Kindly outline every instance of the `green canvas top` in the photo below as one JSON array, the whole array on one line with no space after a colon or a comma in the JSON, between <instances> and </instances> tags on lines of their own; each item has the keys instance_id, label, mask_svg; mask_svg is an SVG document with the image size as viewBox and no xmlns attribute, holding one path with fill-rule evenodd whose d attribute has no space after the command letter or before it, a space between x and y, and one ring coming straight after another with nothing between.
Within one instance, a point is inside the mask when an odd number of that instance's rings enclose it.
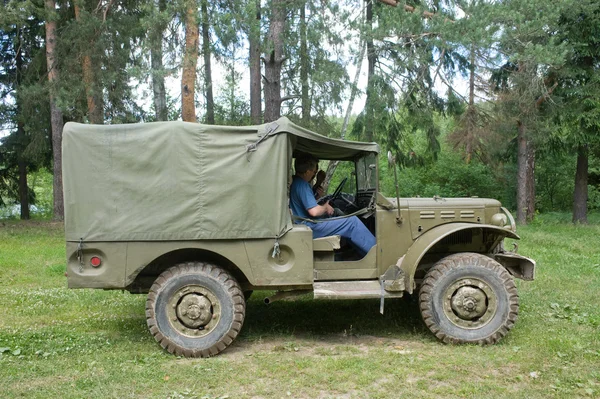
<instances>
[{"instance_id":1,"label":"green canvas top","mask_svg":"<svg viewBox=\"0 0 600 399\"><path fill-rule=\"evenodd\" d=\"M65 231L67 241L120 241L266 238L281 235L292 226L288 205L288 184L293 153L298 151L310 153L321 159L351 160L365 154L380 152L377 144L345 141L324 137L294 124L285 117L274 122L256 126L241 127L208 125L178 121L117 125L91 125L68 122L64 127L62 148L65 213Z\"/></svg>"}]
</instances>

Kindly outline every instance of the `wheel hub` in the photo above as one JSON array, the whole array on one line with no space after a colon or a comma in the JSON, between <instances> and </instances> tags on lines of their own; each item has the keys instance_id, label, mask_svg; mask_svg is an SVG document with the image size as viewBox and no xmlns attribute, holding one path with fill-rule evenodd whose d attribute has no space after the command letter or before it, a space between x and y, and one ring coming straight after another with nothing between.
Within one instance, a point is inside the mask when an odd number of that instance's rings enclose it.
<instances>
[{"instance_id":1,"label":"wheel hub","mask_svg":"<svg viewBox=\"0 0 600 399\"><path fill-rule=\"evenodd\" d=\"M189 328L196 328L204 326L212 319L212 314L211 303L205 296L193 293L184 296L177 307L177 316L183 325Z\"/></svg>"},{"instance_id":2,"label":"wheel hub","mask_svg":"<svg viewBox=\"0 0 600 399\"><path fill-rule=\"evenodd\" d=\"M167 314L171 326L181 334L194 338L199 338L210 334L218 324L221 316L221 305L215 294L205 287L193 284L195 285L186 285L171 295L169 301L167 308Z\"/></svg>"},{"instance_id":3,"label":"wheel hub","mask_svg":"<svg viewBox=\"0 0 600 399\"><path fill-rule=\"evenodd\" d=\"M457 326L466 329L475 329L480 328L488 323L493 317L497 309L497 299L496 295L492 289L485 281L475 278L463 278L455 282L446 289L444 295L444 312L450 321Z\"/></svg>"},{"instance_id":4,"label":"wheel hub","mask_svg":"<svg viewBox=\"0 0 600 399\"><path fill-rule=\"evenodd\" d=\"M484 292L478 288L466 286L458 289L452 298L451 305L453 311L461 318L467 320L472 320L481 316L484 315L487 309L486 302L486 296Z\"/></svg>"}]
</instances>

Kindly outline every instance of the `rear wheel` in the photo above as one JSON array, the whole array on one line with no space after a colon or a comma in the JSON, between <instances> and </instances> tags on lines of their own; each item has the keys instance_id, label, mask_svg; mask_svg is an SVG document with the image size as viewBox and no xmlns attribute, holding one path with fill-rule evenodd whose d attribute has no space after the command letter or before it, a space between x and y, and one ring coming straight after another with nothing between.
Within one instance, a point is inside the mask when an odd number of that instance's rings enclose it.
<instances>
[{"instance_id":1,"label":"rear wheel","mask_svg":"<svg viewBox=\"0 0 600 399\"><path fill-rule=\"evenodd\" d=\"M150 289L146 304L146 315L148 327L155 338L165 350L176 355L188 357L205 357L214 356L229 346L240 332L245 316L245 303L244 296L238 283L228 272L211 264L196 262L191 262L172 267L161 274Z\"/></svg>"},{"instance_id":2,"label":"rear wheel","mask_svg":"<svg viewBox=\"0 0 600 399\"><path fill-rule=\"evenodd\" d=\"M467 343L492 344L504 337L513 326L517 318L519 306L517 290L512 277L499 263L484 255L473 253L462 253L448 256L437 262L428 272L421 287L419 295L419 305L424 322L437 338L446 343Z\"/></svg>"}]
</instances>

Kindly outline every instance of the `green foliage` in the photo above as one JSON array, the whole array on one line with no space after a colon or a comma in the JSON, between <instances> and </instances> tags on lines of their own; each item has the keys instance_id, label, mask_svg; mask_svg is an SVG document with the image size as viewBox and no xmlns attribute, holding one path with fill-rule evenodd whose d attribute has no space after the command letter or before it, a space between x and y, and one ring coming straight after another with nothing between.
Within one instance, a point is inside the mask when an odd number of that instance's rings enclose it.
<instances>
[{"instance_id":1,"label":"green foliage","mask_svg":"<svg viewBox=\"0 0 600 399\"><path fill-rule=\"evenodd\" d=\"M576 160L575 157L562 153L556 153L549 156L541 157L536 166L536 203L537 209L541 212L546 212L564 210L569 210L572 206L575 169Z\"/></svg>"},{"instance_id":2,"label":"green foliage","mask_svg":"<svg viewBox=\"0 0 600 399\"><path fill-rule=\"evenodd\" d=\"M505 202L503 186L499 184L491 171L484 165L477 161L466 164L458 153L450 151L442 151L437 161L425 166L410 168L404 168L398 171L400 197L431 197L435 196L448 197L468 197L475 196L489 198L495 198ZM382 158L380 162L380 188L386 196L395 197L394 179L393 171L388 169L387 160Z\"/></svg>"}]
</instances>

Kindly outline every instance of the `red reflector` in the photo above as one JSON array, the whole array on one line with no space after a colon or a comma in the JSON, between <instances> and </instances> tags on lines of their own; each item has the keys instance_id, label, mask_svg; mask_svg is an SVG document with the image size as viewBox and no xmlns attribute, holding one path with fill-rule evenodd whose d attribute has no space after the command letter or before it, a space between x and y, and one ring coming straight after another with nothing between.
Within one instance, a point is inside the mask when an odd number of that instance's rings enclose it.
<instances>
[{"instance_id":1,"label":"red reflector","mask_svg":"<svg viewBox=\"0 0 600 399\"><path fill-rule=\"evenodd\" d=\"M90 259L91 266L92 265L94 267L99 267L101 264L101 259L98 257L95 256Z\"/></svg>"}]
</instances>

